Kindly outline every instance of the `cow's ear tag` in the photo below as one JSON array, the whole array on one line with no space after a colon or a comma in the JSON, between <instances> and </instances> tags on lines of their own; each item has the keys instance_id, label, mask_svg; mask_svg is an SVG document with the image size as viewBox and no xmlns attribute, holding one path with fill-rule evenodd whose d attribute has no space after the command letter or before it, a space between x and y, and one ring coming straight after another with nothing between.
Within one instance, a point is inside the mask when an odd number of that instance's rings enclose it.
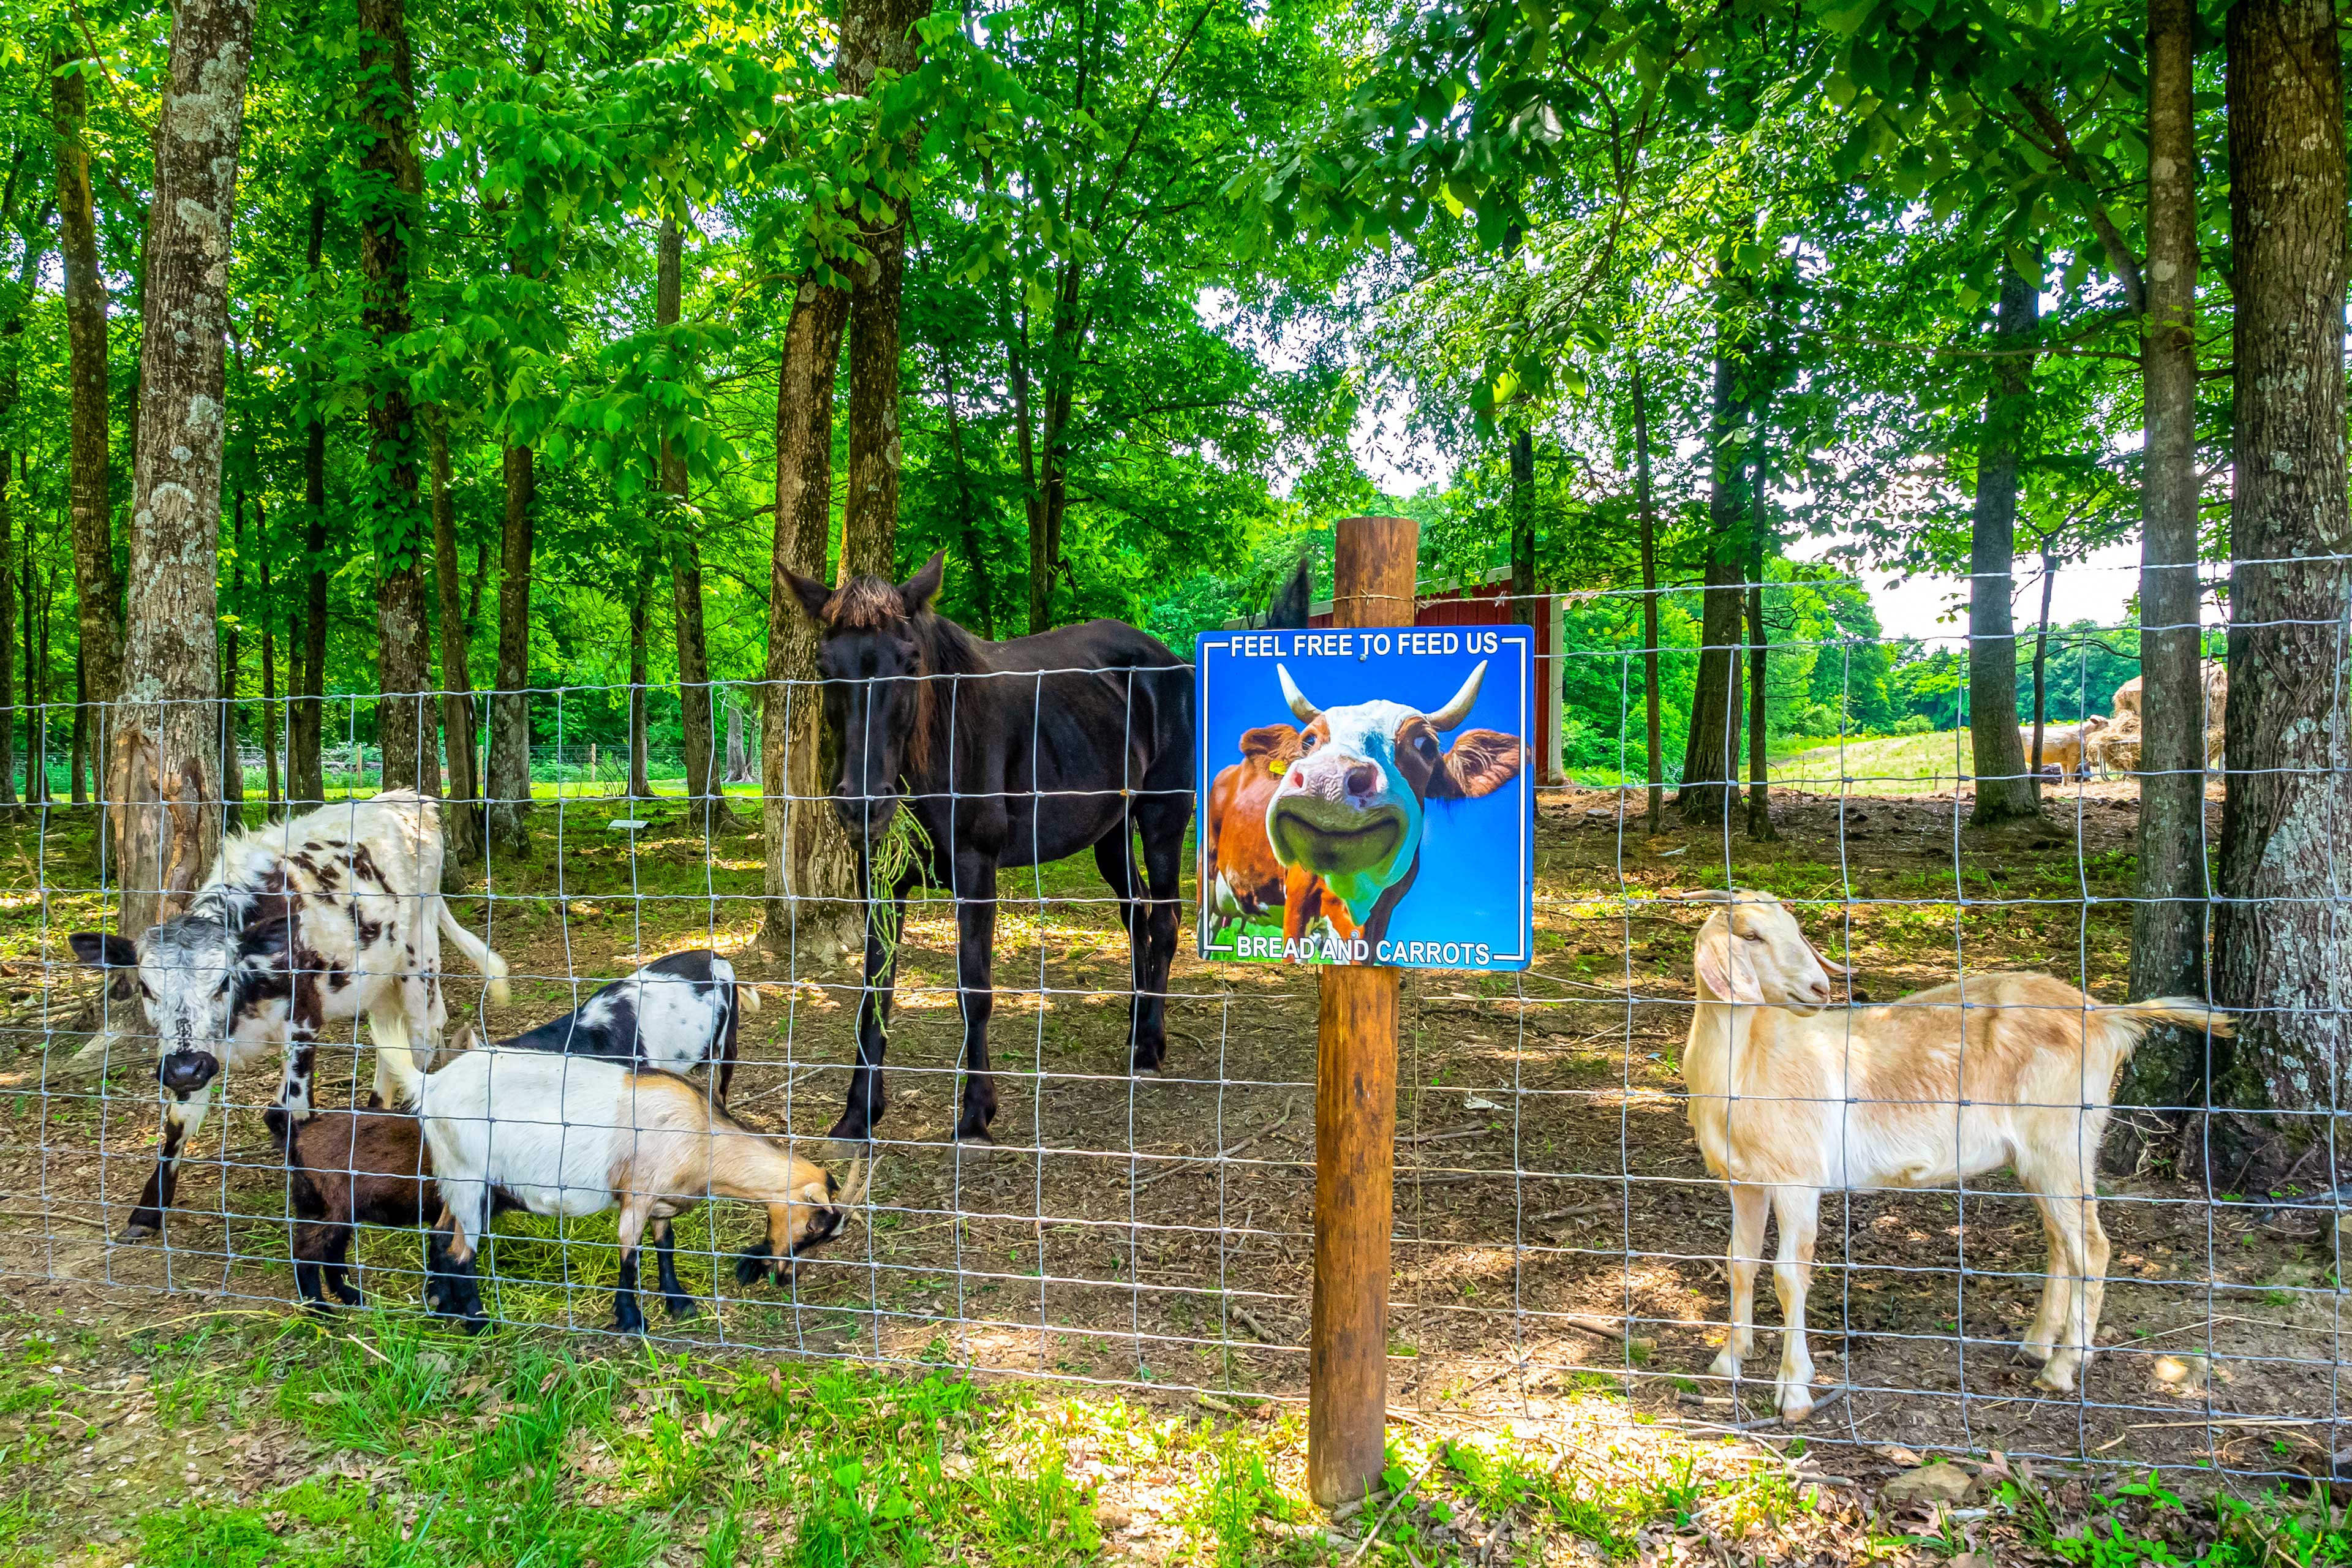
<instances>
[{"instance_id":1,"label":"cow's ear tag","mask_svg":"<svg viewBox=\"0 0 2352 1568\"><path fill-rule=\"evenodd\" d=\"M1276 776L1280 776L1286 773L1289 765L1286 760L1277 758L1269 760L1267 763L1268 773Z\"/></svg>"}]
</instances>

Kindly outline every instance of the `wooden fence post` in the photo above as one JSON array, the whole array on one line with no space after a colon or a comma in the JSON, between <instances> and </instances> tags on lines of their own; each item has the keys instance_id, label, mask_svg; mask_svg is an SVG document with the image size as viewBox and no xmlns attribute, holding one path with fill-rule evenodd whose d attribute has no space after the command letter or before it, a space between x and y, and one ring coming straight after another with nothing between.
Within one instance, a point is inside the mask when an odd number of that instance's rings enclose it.
<instances>
[{"instance_id":1,"label":"wooden fence post","mask_svg":"<svg viewBox=\"0 0 2352 1568\"><path fill-rule=\"evenodd\" d=\"M1317 1183L1310 1345L1309 1482L1313 1499L1326 1509L1360 1499L1377 1487L1385 1464L1387 1311L1391 1268L1398 1026L1399 974L1394 969L1334 965L1320 972L1316 1116ZM1337 524L1334 627L1410 626L1414 620L1418 523L1402 518L1357 517Z\"/></svg>"}]
</instances>

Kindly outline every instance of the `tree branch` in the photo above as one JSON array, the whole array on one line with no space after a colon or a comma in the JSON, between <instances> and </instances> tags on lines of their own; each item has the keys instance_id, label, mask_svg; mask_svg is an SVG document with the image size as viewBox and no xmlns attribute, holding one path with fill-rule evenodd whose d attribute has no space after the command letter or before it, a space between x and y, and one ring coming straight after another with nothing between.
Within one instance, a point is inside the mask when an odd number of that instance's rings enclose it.
<instances>
[{"instance_id":1,"label":"tree branch","mask_svg":"<svg viewBox=\"0 0 2352 1568\"><path fill-rule=\"evenodd\" d=\"M2146 288L2140 262L2110 217L2087 169L2061 119L2049 105L2039 88L2021 84L2011 87L2011 92L2050 142L2048 151L2074 179L2094 196L2090 221L2110 264L2122 282L2134 314L2145 315L2147 308Z\"/></svg>"}]
</instances>

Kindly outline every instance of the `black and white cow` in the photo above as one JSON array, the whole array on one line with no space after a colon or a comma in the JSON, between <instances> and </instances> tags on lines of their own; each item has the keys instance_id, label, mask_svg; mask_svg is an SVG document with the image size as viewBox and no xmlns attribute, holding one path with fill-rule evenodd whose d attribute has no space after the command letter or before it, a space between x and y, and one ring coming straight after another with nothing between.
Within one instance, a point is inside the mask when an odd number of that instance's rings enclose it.
<instances>
[{"instance_id":1,"label":"black and white cow","mask_svg":"<svg viewBox=\"0 0 2352 1568\"><path fill-rule=\"evenodd\" d=\"M723 1106L738 1058L740 1013L759 1010L756 990L738 984L731 962L707 948L668 955L599 989L571 1016L552 1020L499 1045L501 1049L530 1049L597 1057L680 1074L709 1062L714 1068L713 1098Z\"/></svg>"},{"instance_id":2,"label":"black and white cow","mask_svg":"<svg viewBox=\"0 0 2352 1568\"><path fill-rule=\"evenodd\" d=\"M181 1147L202 1127L218 1073L281 1057L284 1074L276 1101L296 1124L310 1117L317 1039L326 1024L369 1016L380 1040L408 1041L423 1065L437 1047L446 1017L439 980L444 935L489 980L492 1002L504 1001L507 964L456 920L439 893L445 851L437 802L408 789L341 804L226 837L213 868L184 911L131 940L98 932L73 932L70 944L83 962L110 969L135 969L145 1018L160 1040L159 1082L164 1119L158 1163L123 1235L129 1240L158 1234L173 1196ZM378 1094L389 1101L394 1081L379 1058L374 1077Z\"/></svg>"}]
</instances>

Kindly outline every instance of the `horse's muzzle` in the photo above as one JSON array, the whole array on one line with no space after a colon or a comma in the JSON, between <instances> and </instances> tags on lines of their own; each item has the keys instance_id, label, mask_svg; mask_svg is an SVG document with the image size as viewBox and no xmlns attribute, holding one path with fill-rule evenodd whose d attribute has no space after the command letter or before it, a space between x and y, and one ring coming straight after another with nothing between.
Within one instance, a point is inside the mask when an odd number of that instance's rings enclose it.
<instances>
[{"instance_id":1,"label":"horse's muzzle","mask_svg":"<svg viewBox=\"0 0 2352 1568\"><path fill-rule=\"evenodd\" d=\"M221 1069L218 1058L207 1053L175 1050L164 1056L159 1067L158 1079L162 1088L180 1095L194 1093L204 1089Z\"/></svg>"},{"instance_id":2,"label":"horse's muzzle","mask_svg":"<svg viewBox=\"0 0 2352 1568\"><path fill-rule=\"evenodd\" d=\"M898 795L862 796L836 794L832 801L840 820L852 837L870 841L879 838L889 826L901 803Z\"/></svg>"}]
</instances>

